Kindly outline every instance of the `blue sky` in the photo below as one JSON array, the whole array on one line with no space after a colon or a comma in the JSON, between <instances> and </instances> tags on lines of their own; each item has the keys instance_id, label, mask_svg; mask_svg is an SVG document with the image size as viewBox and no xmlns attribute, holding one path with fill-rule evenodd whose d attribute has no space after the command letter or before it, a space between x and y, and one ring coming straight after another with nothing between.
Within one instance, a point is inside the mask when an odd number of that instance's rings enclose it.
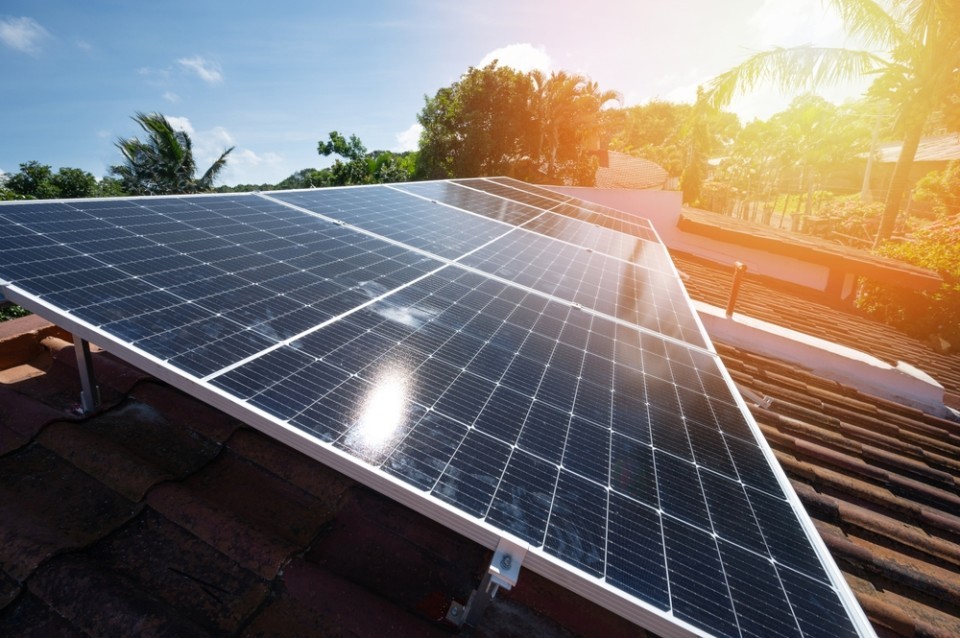
<instances>
[{"instance_id":1,"label":"blue sky","mask_svg":"<svg viewBox=\"0 0 960 638\"><path fill-rule=\"evenodd\" d=\"M625 104L641 104L653 98L692 101L697 86L757 51L775 44L843 44L837 19L821 10L819 0L592 0L487 0L483 2L442 0L343 2L139 2L132 0L3 0L0 15L0 171L17 172L19 163L34 159L54 167L74 166L103 177L120 156L113 142L140 132L130 118L136 111L161 112L190 133L202 169L228 146L236 146L222 183L274 183L299 169L329 164L315 149L331 130L358 135L369 149L399 150L416 147L416 118L425 97L454 82L466 69L496 56L526 70L533 66L584 73L606 88L621 92ZM733 105L743 118L766 117L785 106L787 99L762 91Z\"/></svg>"}]
</instances>

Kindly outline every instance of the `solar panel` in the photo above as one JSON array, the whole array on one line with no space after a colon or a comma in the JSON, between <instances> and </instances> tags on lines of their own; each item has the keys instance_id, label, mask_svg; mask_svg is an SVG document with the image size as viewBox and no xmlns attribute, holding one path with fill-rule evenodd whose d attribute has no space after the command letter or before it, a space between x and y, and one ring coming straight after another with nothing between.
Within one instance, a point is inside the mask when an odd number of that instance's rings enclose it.
<instances>
[{"instance_id":1,"label":"solar panel","mask_svg":"<svg viewBox=\"0 0 960 638\"><path fill-rule=\"evenodd\" d=\"M646 223L511 180L465 180L258 194L0 204L0 277L5 295L169 382L491 548L503 537L529 547L523 564L658 633L727 636L870 636L870 628L712 349L660 241Z\"/></svg>"}]
</instances>

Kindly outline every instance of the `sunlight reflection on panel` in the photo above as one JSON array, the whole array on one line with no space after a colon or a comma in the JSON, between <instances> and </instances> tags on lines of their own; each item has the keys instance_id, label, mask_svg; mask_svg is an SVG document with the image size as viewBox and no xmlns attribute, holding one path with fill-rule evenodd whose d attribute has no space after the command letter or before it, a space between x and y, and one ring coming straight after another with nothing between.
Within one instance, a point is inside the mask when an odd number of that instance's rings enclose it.
<instances>
[{"instance_id":1,"label":"sunlight reflection on panel","mask_svg":"<svg viewBox=\"0 0 960 638\"><path fill-rule=\"evenodd\" d=\"M411 427L411 393L409 372L401 367L392 367L380 374L361 404L356 422L343 439L343 445L372 464L377 464L383 460Z\"/></svg>"}]
</instances>

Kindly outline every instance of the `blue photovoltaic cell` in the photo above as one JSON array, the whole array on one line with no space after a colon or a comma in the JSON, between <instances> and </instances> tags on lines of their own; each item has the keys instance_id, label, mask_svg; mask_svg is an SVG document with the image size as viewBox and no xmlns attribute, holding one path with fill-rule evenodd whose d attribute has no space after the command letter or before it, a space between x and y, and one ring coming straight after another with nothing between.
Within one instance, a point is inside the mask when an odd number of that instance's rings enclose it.
<instances>
[{"instance_id":1,"label":"blue photovoltaic cell","mask_svg":"<svg viewBox=\"0 0 960 638\"><path fill-rule=\"evenodd\" d=\"M371 472L390 475L410 488L411 502L430 498L528 543L531 552L567 564L573 579L598 584L714 636L856 636L853 623L786 494L697 320L663 246L647 221L507 178L236 195L0 204L0 277L7 291L31 303L33 295L66 316L93 325L93 333L160 360L190 380L183 388L215 386L241 413L269 419L303 433L304 446L330 446L353 457L361 480Z\"/></svg>"},{"instance_id":2,"label":"blue photovoltaic cell","mask_svg":"<svg viewBox=\"0 0 960 638\"><path fill-rule=\"evenodd\" d=\"M521 230L518 230L487 245L461 260L465 264L516 283L681 340L697 345L704 345L704 341L690 305L687 301L676 277L669 271L657 271L642 267L644 250L659 252L660 248L647 242L637 241L633 260L621 260Z\"/></svg>"},{"instance_id":3,"label":"blue photovoltaic cell","mask_svg":"<svg viewBox=\"0 0 960 638\"><path fill-rule=\"evenodd\" d=\"M526 205L465 187L452 182L414 182L395 186L395 188L464 210L512 225L521 225L545 213L542 209Z\"/></svg>"},{"instance_id":4,"label":"blue photovoltaic cell","mask_svg":"<svg viewBox=\"0 0 960 638\"><path fill-rule=\"evenodd\" d=\"M572 218L634 237L658 243L659 241L650 222L643 218L598 204L564 196L548 189L531 185L509 178L495 178L486 182L494 182L498 185L492 188L483 183L472 182L471 186L481 189L495 188L497 193L509 199L512 193L499 187L506 186L518 191L545 198L543 205L554 213Z\"/></svg>"},{"instance_id":5,"label":"blue photovoltaic cell","mask_svg":"<svg viewBox=\"0 0 960 638\"><path fill-rule=\"evenodd\" d=\"M378 186L366 189L347 188L299 192L276 192L269 195L280 201L288 202L312 211L452 260L509 231L510 227L482 217L408 195L391 188Z\"/></svg>"},{"instance_id":6,"label":"blue photovoltaic cell","mask_svg":"<svg viewBox=\"0 0 960 638\"><path fill-rule=\"evenodd\" d=\"M39 204L33 220L25 213L34 206L4 207L0 221L14 249L2 251L3 274L21 289L40 296L75 316L191 374L201 377L259 352L368 301L439 266L439 262L259 197L140 198L128 202L84 200L69 204Z\"/></svg>"}]
</instances>

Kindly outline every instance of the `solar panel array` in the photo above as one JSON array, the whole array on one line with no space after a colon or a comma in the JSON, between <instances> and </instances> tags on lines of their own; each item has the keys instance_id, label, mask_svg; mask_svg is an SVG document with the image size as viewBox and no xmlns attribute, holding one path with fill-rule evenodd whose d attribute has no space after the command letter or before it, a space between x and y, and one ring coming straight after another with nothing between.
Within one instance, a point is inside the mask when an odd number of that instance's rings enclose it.
<instances>
[{"instance_id":1,"label":"solar panel array","mask_svg":"<svg viewBox=\"0 0 960 638\"><path fill-rule=\"evenodd\" d=\"M546 574L561 574L569 587L657 631L724 636L852 636L871 631L783 477L703 332L665 250L648 221L505 178L236 195L22 203L0 205L0 279L6 295L179 386L412 506L483 542L506 534L530 545L524 564Z\"/></svg>"}]
</instances>

